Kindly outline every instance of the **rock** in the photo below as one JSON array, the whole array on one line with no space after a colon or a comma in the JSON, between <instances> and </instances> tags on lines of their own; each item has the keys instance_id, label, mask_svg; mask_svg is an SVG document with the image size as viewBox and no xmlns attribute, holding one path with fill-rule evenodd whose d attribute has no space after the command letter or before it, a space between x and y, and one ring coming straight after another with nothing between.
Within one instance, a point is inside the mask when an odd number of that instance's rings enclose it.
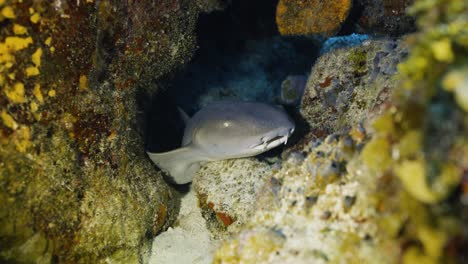
<instances>
[{"instance_id":1,"label":"rock","mask_svg":"<svg viewBox=\"0 0 468 264\"><path fill-rule=\"evenodd\" d=\"M197 194L202 212L207 221L208 226L214 237L223 237L230 233L234 233L238 231L252 214L257 196L260 191L260 187L268 180L272 170L268 164L252 158L247 159L236 159L213 162L208 163L201 168L194 180L193 187Z\"/></svg>"},{"instance_id":2,"label":"rock","mask_svg":"<svg viewBox=\"0 0 468 264\"><path fill-rule=\"evenodd\" d=\"M276 18L278 29L281 35L302 35L321 34L327 36L333 35L334 33L338 32L349 13L352 5L352 1L348 0L318 1L284 0L280 0L277 5Z\"/></svg>"},{"instance_id":3,"label":"rock","mask_svg":"<svg viewBox=\"0 0 468 264\"><path fill-rule=\"evenodd\" d=\"M298 105L302 98L307 81L307 77L302 75L290 75L281 83L281 95L280 99L283 104L292 105Z\"/></svg>"},{"instance_id":4,"label":"rock","mask_svg":"<svg viewBox=\"0 0 468 264\"><path fill-rule=\"evenodd\" d=\"M280 170L272 174L273 181L267 181L258 200L253 214L242 231L231 239L226 240L216 253L214 263L234 263L256 261L272 263L316 263L351 262L357 259L367 263L395 263L399 258L399 245L397 241L389 239L388 235L380 230L379 223L382 216L377 208L380 190L375 187L380 180L369 173L362 173L359 158L356 154L355 143L349 144L349 135L332 135L321 144L307 151L305 160L299 166L296 161L285 160ZM329 172L329 164L334 162L339 164L334 171L333 178ZM251 254L260 251L261 255Z\"/></svg>"},{"instance_id":5,"label":"rock","mask_svg":"<svg viewBox=\"0 0 468 264\"><path fill-rule=\"evenodd\" d=\"M414 18L407 14L407 8L413 4L414 0L357 0L355 7L360 9L360 14L357 22L358 28L355 28L359 31L368 34L378 34L390 36L400 36L415 31L415 25Z\"/></svg>"},{"instance_id":6,"label":"rock","mask_svg":"<svg viewBox=\"0 0 468 264\"><path fill-rule=\"evenodd\" d=\"M175 218L177 204L170 189L146 156L140 131L142 118L137 115L137 94L147 94L157 90L156 81L188 60L196 46L193 32L198 10L191 1L142 1L116 5L110 1L56 1L52 2L22 1L6 4L1 0L2 18L0 53L0 82L2 89L0 100L0 201L2 205L0 212L0 262L84 262L95 263L103 261L130 262L144 261L147 257L151 238L169 226Z\"/></svg>"},{"instance_id":7,"label":"rock","mask_svg":"<svg viewBox=\"0 0 468 264\"><path fill-rule=\"evenodd\" d=\"M398 42L389 40L370 40L359 46L333 50L320 57L314 65L310 74L300 108L301 115L309 125L311 133L317 137L322 137L331 133L344 132L363 121L370 120L385 110L392 90L396 87L397 82L393 75L396 73L396 66L405 57L407 53L403 45Z\"/></svg>"}]
</instances>

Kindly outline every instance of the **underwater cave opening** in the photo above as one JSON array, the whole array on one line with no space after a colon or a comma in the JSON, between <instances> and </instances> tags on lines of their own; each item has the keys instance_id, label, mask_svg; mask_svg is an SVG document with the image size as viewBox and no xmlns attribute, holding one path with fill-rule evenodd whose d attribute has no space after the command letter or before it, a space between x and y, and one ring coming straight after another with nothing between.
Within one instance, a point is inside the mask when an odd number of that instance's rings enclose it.
<instances>
[{"instance_id":1,"label":"underwater cave opening","mask_svg":"<svg viewBox=\"0 0 468 264\"><path fill-rule=\"evenodd\" d=\"M305 37L288 37L280 36L275 21L275 16L277 0L261 0L257 1L239 0L230 2L228 6L223 10L200 15L197 26L197 39L198 49L191 61L182 69L171 75L165 83L165 91L154 95L150 107L147 111L146 148L154 152L162 152L174 149L180 146L183 133L183 122L177 109L178 106L191 116L202 107L212 102L225 99L230 99L265 102L279 105L281 84L289 75L307 75L312 64L318 56L319 47L316 41ZM294 106L286 109L294 117L297 110ZM280 153L273 151L274 155Z\"/></svg>"}]
</instances>

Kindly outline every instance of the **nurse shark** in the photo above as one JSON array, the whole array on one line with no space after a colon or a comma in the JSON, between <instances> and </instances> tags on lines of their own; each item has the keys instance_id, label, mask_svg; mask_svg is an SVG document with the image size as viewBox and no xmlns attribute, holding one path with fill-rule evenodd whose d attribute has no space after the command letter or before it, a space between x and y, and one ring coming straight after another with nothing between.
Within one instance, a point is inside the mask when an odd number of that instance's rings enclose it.
<instances>
[{"instance_id":1,"label":"nurse shark","mask_svg":"<svg viewBox=\"0 0 468 264\"><path fill-rule=\"evenodd\" d=\"M185 115L186 123L181 147L171 151L160 153L147 152L152 161L160 168L168 172L170 176L170 180L177 184L183 184L191 182L201 163L211 161L254 156L287 142L294 130L294 123L281 107L257 102L235 101L219 101L203 108L191 118Z\"/></svg>"}]
</instances>

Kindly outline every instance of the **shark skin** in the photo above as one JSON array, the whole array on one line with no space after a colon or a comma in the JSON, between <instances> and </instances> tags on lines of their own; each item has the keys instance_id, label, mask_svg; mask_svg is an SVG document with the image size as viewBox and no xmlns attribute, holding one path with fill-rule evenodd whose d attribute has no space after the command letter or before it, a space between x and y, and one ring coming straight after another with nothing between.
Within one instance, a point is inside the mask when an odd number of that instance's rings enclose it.
<instances>
[{"instance_id":1,"label":"shark skin","mask_svg":"<svg viewBox=\"0 0 468 264\"><path fill-rule=\"evenodd\" d=\"M286 144L288 139L294 131L294 123L282 108L264 103L239 101L219 101L203 108L192 117L187 120L181 147L171 151L160 153L147 152L152 161L160 168L168 172L169 180L177 184L183 184L191 182L201 163L205 162L254 156L269 150L282 144Z\"/></svg>"}]
</instances>

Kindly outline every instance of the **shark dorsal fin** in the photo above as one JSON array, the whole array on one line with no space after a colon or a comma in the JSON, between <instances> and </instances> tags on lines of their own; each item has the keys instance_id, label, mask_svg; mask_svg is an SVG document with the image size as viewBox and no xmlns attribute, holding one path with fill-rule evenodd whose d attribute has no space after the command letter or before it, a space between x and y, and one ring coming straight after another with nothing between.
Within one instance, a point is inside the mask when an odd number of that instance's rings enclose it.
<instances>
[{"instance_id":1,"label":"shark dorsal fin","mask_svg":"<svg viewBox=\"0 0 468 264\"><path fill-rule=\"evenodd\" d=\"M188 115L182 108L178 107L177 108L184 123L184 124L188 124L187 123L190 118Z\"/></svg>"}]
</instances>

